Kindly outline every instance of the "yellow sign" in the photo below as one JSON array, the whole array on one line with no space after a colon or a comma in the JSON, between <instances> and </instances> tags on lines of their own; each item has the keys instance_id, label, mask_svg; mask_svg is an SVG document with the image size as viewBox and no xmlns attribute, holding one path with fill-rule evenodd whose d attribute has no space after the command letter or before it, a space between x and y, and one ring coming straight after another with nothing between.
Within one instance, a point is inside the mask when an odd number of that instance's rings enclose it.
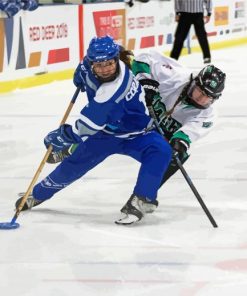
<instances>
[{"instance_id":1,"label":"yellow sign","mask_svg":"<svg viewBox=\"0 0 247 296\"><path fill-rule=\"evenodd\" d=\"M229 6L223 6L219 7L215 7L214 11L214 15L215 19L214 24L216 26L228 25L229 23Z\"/></svg>"}]
</instances>

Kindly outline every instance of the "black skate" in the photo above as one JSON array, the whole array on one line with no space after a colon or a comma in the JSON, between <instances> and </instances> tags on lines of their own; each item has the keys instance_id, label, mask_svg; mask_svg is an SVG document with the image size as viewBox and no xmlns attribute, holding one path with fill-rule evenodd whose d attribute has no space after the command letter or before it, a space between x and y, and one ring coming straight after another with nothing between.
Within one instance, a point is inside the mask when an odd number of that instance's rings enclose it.
<instances>
[{"instance_id":1,"label":"black skate","mask_svg":"<svg viewBox=\"0 0 247 296\"><path fill-rule=\"evenodd\" d=\"M137 222L141 220L145 214L150 213L151 213L156 209L158 205L158 201L157 200L153 201L148 201L144 198L139 197L133 194L128 201L120 211L125 215L124 217L114 222L117 224L128 225Z\"/></svg>"},{"instance_id":2,"label":"black skate","mask_svg":"<svg viewBox=\"0 0 247 296\"><path fill-rule=\"evenodd\" d=\"M31 195L33 194L30 194L27 199L23 207L22 207L21 211L30 210L31 208L36 206L42 203L44 201L40 201L36 199ZM16 201L15 206L17 210L19 206L23 197L26 194L22 192L17 195L21 197Z\"/></svg>"}]
</instances>

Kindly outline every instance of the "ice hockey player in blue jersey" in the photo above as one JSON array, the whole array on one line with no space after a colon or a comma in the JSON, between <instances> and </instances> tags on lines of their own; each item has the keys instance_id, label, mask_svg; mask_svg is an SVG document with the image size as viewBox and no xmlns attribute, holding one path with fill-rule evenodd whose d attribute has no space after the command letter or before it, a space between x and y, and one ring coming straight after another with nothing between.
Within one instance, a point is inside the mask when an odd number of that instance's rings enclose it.
<instances>
[{"instance_id":1,"label":"ice hockey player in blue jersey","mask_svg":"<svg viewBox=\"0 0 247 296\"><path fill-rule=\"evenodd\" d=\"M121 210L124 216L115 223L122 224L130 224L142 219L145 214L153 212L157 205L157 192L164 173L168 166L171 159L171 148L168 142L158 133L152 129L153 121L149 115L145 100L145 91L128 67L119 59L119 47L110 36L92 39L87 50L87 54L77 68L74 75L74 84L87 94L88 104L81 110L80 115L73 126L66 124L48 134L44 139L46 147L52 144L54 152L63 151L73 144L77 145L75 151L61 162L51 173L33 188L32 194L27 200L22 210L27 210L49 199L55 194L86 174L90 170L106 159L109 155L118 154L130 156L141 163L141 165L133 193ZM15 203L18 209L21 198Z\"/></svg>"},{"instance_id":2,"label":"ice hockey player in blue jersey","mask_svg":"<svg viewBox=\"0 0 247 296\"><path fill-rule=\"evenodd\" d=\"M144 88L146 93L145 98L150 110L151 107L155 116L163 133L175 152L179 154L180 161L183 163L189 158L189 149L191 144L208 134L215 125L216 117L215 103L224 91L226 74L212 64L205 67L197 74L191 73L190 69L184 67L176 61L153 50L148 53L143 53L135 57L133 52L121 47L120 52L120 59L130 68ZM174 156L162 179L161 186L178 170L178 166ZM52 163L60 162L63 158L69 155L68 149L64 151L52 154L49 162ZM69 152L72 153L72 148Z\"/></svg>"}]
</instances>

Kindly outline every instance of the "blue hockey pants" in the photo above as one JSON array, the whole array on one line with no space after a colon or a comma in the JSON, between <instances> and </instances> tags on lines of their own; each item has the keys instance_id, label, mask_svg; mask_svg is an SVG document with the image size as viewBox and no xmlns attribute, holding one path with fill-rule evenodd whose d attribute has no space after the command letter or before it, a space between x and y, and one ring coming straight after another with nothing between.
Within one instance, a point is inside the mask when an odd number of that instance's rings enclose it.
<instances>
[{"instance_id":1,"label":"blue hockey pants","mask_svg":"<svg viewBox=\"0 0 247 296\"><path fill-rule=\"evenodd\" d=\"M138 196L147 198L151 200L155 200L157 196L157 192L161 182L163 175L169 164L171 159L171 148L169 144L161 135L154 131L144 134L139 135L132 139L127 139L117 138L111 135L101 132L89 137L85 142L80 143L72 155L65 159L43 180L34 187L33 192L33 196L39 200L45 200L50 198L56 193L81 177L100 163L109 156L115 154L128 155L141 163L137 181L133 193Z\"/></svg>"}]
</instances>

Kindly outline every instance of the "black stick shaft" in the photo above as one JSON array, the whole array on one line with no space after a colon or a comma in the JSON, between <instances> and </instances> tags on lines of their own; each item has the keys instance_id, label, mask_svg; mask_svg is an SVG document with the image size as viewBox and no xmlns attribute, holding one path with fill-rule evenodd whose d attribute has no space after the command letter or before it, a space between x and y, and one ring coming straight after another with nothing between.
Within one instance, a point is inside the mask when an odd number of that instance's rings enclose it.
<instances>
[{"instance_id":1,"label":"black stick shaft","mask_svg":"<svg viewBox=\"0 0 247 296\"><path fill-rule=\"evenodd\" d=\"M201 197L193 183L191 179L184 168L178 156L176 155L175 154L175 158L178 166L184 177L194 194L201 206L208 218L213 226L213 227L217 228L218 226L215 221L207 207L203 201Z\"/></svg>"},{"instance_id":2,"label":"black stick shaft","mask_svg":"<svg viewBox=\"0 0 247 296\"><path fill-rule=\"evenodd\" d=\"M197 190L194 185L191 179L185 170L178 156L179 155L175 155L175 158L178 166L184 177L194 194L201 206L208 218L213 226L213 227L217 228L218 226L215 221L211 214L206 206ZM148 109L151 117L153 118L154 122L155 125L161 135L165 136L163 131L161 127L160 126L153 108L152 106L148 106Z\"/></svg>"}]
</instances>

